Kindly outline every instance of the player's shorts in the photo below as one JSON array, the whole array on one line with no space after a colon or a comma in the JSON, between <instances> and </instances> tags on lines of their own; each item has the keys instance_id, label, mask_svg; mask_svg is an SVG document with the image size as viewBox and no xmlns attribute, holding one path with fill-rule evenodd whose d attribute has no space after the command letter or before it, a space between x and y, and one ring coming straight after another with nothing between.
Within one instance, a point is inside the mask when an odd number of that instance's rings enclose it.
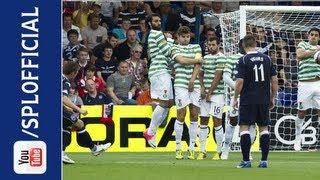
<instances>
[{"instance_id":1,"label":"player's shorts","mask_svg":"<svg viewBox=\"0 0 320 180\"><path fill-rule=\"evenodd\" d=\"M232 98L230 102L230 105L231 107L229 111L229 116L232 117L237 117L239 114L238 109L236 109L232 106L234 101L233 98Z\"/></svg>"},{"instance_id":2,"label":"player's shorts","mask_svg":"<svg viewBox=\"0 0 320 180\"><path fill-rule=\"evenodd\" d=\"M70 127L71 126L77 122L79 118L79 113L70 112L70 111L63 109L63 129L69 129Z\"/></svg>"},{"instance_id":3,"label":"player's shorts","mask_svg":"<svg viewBox=\"0 0 320 180\"><path fill-rule=\"evenodd\" d=\"M299 82L298 85L298 109L301 110L306 110L310 108L320 109L320 81L316 81L314 82Z\"/></svg>"},{"instance_id":4,"label":"player's shorts","mask_svg":"<svg viewBox=\"0 0 320 180\"><path fill-rule=\"evenodd\" d=\"M223 108L225 104L225 99L224 95L213 95L211 98L211 102L210 106L209 115L211 115L216 118L222 119L223 112ZM205 116L203 117L207 117L209 116ZM206 113L202 114L205 115L205 114Z\"/></svg>"},{"instance_id":5,"label":"player's shorts","mask_svg":"<svg viewBox=\"0 0 320 180\"><path fill-rule=\"evenodd\" d=\"M188 89L180 87L175 87L175 101L176 109L180 109L185 107L190 104L192 104L198 107L200 107L200 89L196 88L195 87L193 92L189 92Z\"/></svg>"},{"instance_id":6,"label":"player's shorts","mask_svg":"<svg viewBox=\"0 0 320 180\"><path fill-rule=\"evenodd\" d=\"M153 99L168 100L173 99L173 90L172 86L171 75L167 73L163 73L159 74L156 74L150 77L150 81L151 85L150 88L151 98Z\"/></svg>"},{"instance_id":7,"label":"player's shorts","mask_svg":"<svg viewBox=\"0 0 320 180\"><path fill-rule=\"evenodd\" d=\"M256 104L252 105L240 105L239 110L239 120L238 124L241 125L253 125L257 122L258 126L266 126L270 125L270 124L269 105L263 104Z\"/></svg>"}]
</instances>

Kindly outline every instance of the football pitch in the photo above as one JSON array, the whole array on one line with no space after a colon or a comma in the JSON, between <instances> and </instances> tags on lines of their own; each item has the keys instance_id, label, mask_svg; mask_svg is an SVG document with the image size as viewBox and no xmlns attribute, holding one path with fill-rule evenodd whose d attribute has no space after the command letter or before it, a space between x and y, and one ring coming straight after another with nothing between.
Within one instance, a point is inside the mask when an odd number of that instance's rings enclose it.
<instances>
[{"instance_id":1,"label":"football pitch","mask_svg":"<svg viewBox=\"0 0 320 180\"><path fill-rule=\"evenodd\" d=\"M265 169L256 168L260 159L260 153L253 153L253 159L252 163L253 167L250 169L238 169L234 167L238 164L241 158L241 152L230 153L229 160L221 160L217 161L211 160L213 154L208 152L208 157L204 160L175 160L175 153L148 153L105 153L99 156L95 157L88 153L69 153L69 157L76 161L76 164L70 165L64 165L63 170L63 180L111 180L115 179L120 180L172 180L203 180L207 179L222 180L247 180L251 179L262 180L320 180L320 152L270 152L269 157L269 168Z\"/></svg>"}]
</instances>

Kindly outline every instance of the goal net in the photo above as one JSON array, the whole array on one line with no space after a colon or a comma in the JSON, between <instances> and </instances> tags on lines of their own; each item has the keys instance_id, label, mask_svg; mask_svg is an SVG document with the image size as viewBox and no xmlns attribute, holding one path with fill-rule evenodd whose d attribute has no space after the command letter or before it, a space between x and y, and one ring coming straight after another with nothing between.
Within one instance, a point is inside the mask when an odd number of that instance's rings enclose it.
<instances>
[{"instance_id":1,"label":"goal net","mask_svg":"<svg viewBox=\"0 0 320 180\"><path fill-rule=\"evenodd\" d=\"M293 150L293 146L295 139L295 122L297 114L297 108L298 64L295 53L298 43L302 41L307 41L307 31L312 27L320 28L320 12L317 7L272 6L241 6L239 11L214 15L219 17L220 23L223 48L224 53L228 56L238 53L238 44L240 37L244 37L247 33L256 37L258 44L258 51L269 55L277 68L279 83L279 89L276 100L277 102L276 108L271 111L271 141L270 150ZM302 150L315 150L320 149L320 125L317 114L315 110L310 110L305 119L305 123L303 127L302 137ZM239 142L233 142L233 146L234 150L238 150L239 146Z\"/></svg>"}]
</instances>

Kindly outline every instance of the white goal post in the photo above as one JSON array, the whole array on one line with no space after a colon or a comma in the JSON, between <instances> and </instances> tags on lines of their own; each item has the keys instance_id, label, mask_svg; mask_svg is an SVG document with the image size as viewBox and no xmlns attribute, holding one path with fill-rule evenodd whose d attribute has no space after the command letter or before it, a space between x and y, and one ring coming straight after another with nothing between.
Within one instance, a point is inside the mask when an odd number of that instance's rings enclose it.
<instances>
[{"instance_id":1,"label":"white goal post","mask_svg":"<svg viewBox=\"0 0 320 180\"><path fill-rule=\"evenodd\" d=\"M307 41L307 33L310 28L315 27L320 28L320 7L306 6L240 6L240 10L234 12L219 14L213 14L212 16L219 17L221 32L222 47L225 54L228 56L238 53L238 44L239 40L249 33L256 37L259 47L259 51L269 55L272 59L277 68L278 74L281 78L280 87L277 97L277 104L275 109L271 111L271 140L270 150L293 150L293 144L295 140L295 121L297 114L297 100L298 68L299 64L296 60L296 56L295 51L298 43L302 41ZM307 115L303 130L302 146L303 150L320 150L320 125L317 114L315 110L310 110L310 115ZM235 151L238 147L238 142L234 142ZM211 15L206 14L207 18Z\"/></svg>"}]
</instances>

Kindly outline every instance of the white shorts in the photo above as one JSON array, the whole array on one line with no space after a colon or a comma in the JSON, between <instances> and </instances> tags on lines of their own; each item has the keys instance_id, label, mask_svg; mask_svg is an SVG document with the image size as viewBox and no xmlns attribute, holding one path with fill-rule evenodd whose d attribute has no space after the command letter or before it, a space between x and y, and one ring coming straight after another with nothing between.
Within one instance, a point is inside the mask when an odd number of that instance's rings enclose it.
<instances>
[{"instance_id":1,"label":"white shorts","mask_svg":"<svg viewBox=\"0 0 320 180\"><path fill-rule=\"evenodd\" d=\"M175 99L176 109L180 109L185 107L190 104L192 104L198 107L200 107L200 89L195 88L193 92L189 92L188 89L179 87L175 87Z\"/></svg>"},{"instance_id":2,"label":"white shorts","mask_svg":"<svg viewBox=\"0 0 320 180\"><path fill-rule=\"evenodd\" d=\"M150 88L151 98L153 99L168 100L173 99L173 91L171 77L172 76L167 73L163 73L161 74L157 74L150 77L150 81L151 85Z\"/></svg>"},{"instance_id":3,"label":"white shorts","mask_svg":"<svg viewBox=\"0 0 320 180\"><path fill-rule=\"evenodd\" d=\"M213 116L214 117L221 119L222 119L223 112L223 108L225 105L225 99L224 95L214 95L213 97L212 95L211 108L209 114Z\"/></svg>"},{"instance_id":4,"label":"white shorts","mask_svg":"<svg viewBox=\"0 0 320 180\"><path fill-rule=\"evenodd\" d=\"M299 82L298 85L298 109L301 110L306 110L310 108L320 109L320 81L316 81L314 82Z\"/></svg>"},{"instance_id":5,"label":"white shorts","mask_svg":"<svg viewBox=\"0 0 320 180\"><path fill-rule=\"evenodd\" d=\"M239 115L238 110L239 109L235 109L233 106L233 101L234 103L233 97L230 102L230 107L231 107L229 111L229 116L232 117L237 117ZM239 99L238 102L239 104Z\"/></svg>"}]
</instances>

